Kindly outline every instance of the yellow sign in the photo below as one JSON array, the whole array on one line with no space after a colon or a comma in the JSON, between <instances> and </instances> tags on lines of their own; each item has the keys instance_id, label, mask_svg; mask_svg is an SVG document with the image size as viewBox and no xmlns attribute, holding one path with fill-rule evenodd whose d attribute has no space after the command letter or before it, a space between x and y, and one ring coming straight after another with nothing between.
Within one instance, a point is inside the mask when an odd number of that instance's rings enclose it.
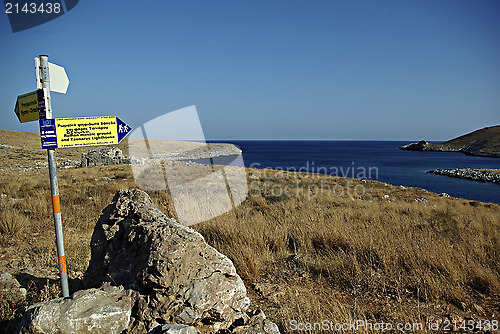
<instances>
[{"instance_id":1,"label":"yellow sign","mask_svg":"<svg viewBox=\"0 0 500 334\"><path fill-rule=\"evenodd\" d=\"M131 128L115 116L105 116L103 117L64 118L55 119L57 142L57 147L60 148L84 146L92 146L113 144L117 144L130 132Z\"/></svg>"},{"instance_id":2,"label":"yellow sign","mask_svg":"<svg viewBox=\"0 0 500 334\"><path fill-rule=\"evenodd\" d=\"M18 96L15 109L15 112L18 118L21 123L33 121L40 119L40 113L43 113L42 117L45 117L45 103L44 99L43 89L38 90Z\"/></svg>"}]
</instances>

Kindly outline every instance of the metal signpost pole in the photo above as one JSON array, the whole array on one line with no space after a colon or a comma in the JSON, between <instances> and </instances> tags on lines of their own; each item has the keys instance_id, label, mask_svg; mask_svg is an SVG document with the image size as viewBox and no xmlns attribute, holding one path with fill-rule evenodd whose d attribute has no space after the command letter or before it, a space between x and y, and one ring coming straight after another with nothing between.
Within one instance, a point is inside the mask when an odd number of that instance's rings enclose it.
<instances>
[{"instance_id":1,"label":"metal signpost pole","mask_svg":"<svg viewBox=\"0 0 500 334\"><path fill-rule=\"evenodd\" d=\"M56 164L54 153L55 153L55 149L48 149L48 160L51 190L54 222L56 235L56 241L58 257L58 263L62 292L63 297L69 297L68 278L63 239L62 226L62 221L60 207L59 193ZM46 115L46 119L52 119L52 115L50 95L50 81L48 59L48 55L39 55L40 65L38 70L40 74L40 79L42 86L45 90L47 95Z\"/></svg>"}]
</instances>

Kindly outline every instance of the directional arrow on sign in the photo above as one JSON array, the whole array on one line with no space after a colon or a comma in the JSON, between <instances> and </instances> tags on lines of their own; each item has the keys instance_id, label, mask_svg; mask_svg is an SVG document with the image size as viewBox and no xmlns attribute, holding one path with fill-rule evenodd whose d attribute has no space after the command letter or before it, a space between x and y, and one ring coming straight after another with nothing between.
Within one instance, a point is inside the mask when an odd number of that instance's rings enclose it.
<instances>
[{"instance_id":1,"label":"directional arrow on sign","mask_svg":"<svg viewBox=\"0 0 500 334\"><path fill-rule=\"evenodd\" d=\"M49 71L50 79L50 91L58 92L59 93L66 94L67 89L69 85L69 80L65 71L64 67L48 62ZM42 88L42 84L40 78L39 68L40 64L39 58L35 58L35 64L37 87L38 89Z\"/></svg>"},{"instance_id":2,"label":"directional arrow on sign","mask_svg":"<svg viewBox=\"0 0 500 334\"><path fill-rule=\"evenodd\" d=\"M124 139L127 134L131 132L132 128L126 124L117 117L116 118L117 126L118 138L118 142L120 142Z\"/></svg>"},{"instance_id":3,"label":"directional arrow on sign","mask_svg":"<svg viewBox=\"0 0 500 334\"><path fill-rule=\"evenodd\" d=\"M18 96L17 98L16 105L14 111L16 115L21 123L33 121L40 119L45 117L46 97L44 89L38 89L38 90Z\"/></svg>"}]
</instances>

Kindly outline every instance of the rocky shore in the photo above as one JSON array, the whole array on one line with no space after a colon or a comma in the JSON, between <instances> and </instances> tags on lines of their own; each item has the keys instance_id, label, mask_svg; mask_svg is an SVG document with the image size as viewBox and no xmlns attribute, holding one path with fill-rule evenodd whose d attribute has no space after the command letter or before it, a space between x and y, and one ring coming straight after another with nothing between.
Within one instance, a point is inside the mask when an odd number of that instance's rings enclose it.
<instances>
[{"instance_id":1,"label":"rocky shore","mask_svg":"<svg viewBox=\"0 0 500 334\"><path fill-rule=\"evenodd\" d=\"M455 169L438 169L427 171L430 173L438 175L443 175L458 178L484 182L488 182L500 184L500 170L473 169L469 168L457 168Z\"/></svg>"},{"instance_id":2,"label":"rocky shore","mask_svg":"<svg viewBox=\"0 0 500 334\"><path fill-rule=\"evenodd\" d=\"M223 143L207 143L199 142L177 141L149 140L146 142L142 139L129 138L128 141L128 155L139 160L143 159L154 160L201 160L229 156L237 156L242 154L242 150L233 144Z\"/></svg>"},{"instance_id":3,"label":"rocky shore","mask_svg":"<svg viewBox=\"0 0 500 334\"><path fill-rule=\"evenodd\" d=\"M407 144L400 147L403 150L424 151L447 152L460 152L470 156L500 157L500 126L487 127L459 137L437 144L430 143L424 140L414 143Z\"/></svg>"},{"instance_id":4,"label":"rocky shore","mask_svg":"<svg viewBox=\"0 0 500 334\"><path fill-rule=\"evenodd\" d=\"M403 150L422 151L447 151L435 144L432 144L424 140L421 140L421 141L414 143L407 144L400 147L399 148Z\"/></svg>"}]
</instances>

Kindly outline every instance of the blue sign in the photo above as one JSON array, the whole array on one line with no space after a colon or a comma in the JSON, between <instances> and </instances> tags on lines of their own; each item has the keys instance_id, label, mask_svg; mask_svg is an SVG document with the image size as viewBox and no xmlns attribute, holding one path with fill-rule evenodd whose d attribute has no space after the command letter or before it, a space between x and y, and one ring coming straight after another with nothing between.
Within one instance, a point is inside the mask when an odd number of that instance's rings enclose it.
<instances>
[{"instance_id":1,"label":"blue sign","mask_svg":"<svg viewBox=\"0 0 500 334\"><path fill-rule=\"evenodd\" d=\"M45 119L46 117L46 100L45 93L44 89L38 89L37 92L38 101L39 119Z\"/></svg>"},{"instance_id":2,"label":"blue sign","mask_svg":"<svg viewBox=\"0 0 500 334\"><path fill-rule=\"evenodd\" d=\"M42 149L53 149L57 148L57 137L56 130L55 119L39 119L40 131L40 135L41 139Z\"/></svg>"}]
</instances>

